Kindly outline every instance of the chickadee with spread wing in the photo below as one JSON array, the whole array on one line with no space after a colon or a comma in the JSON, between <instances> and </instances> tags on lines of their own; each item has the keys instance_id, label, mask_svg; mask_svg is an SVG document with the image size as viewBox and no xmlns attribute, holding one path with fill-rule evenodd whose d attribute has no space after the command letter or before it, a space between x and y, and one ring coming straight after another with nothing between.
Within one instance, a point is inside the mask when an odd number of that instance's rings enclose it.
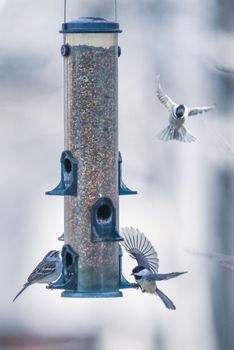
<instances>
[{"instance_id":1,"label":"chickadee with spread wing","mask_svg":"<svg viewBox=\"0 0 234 350\"><path fill-rule=\"evenodd\" d=\"M42 283L49 284L57 280L61 274L62 270L62 261L60 256L60 252L55 250L52 250L46 254L42 261L40 262L29 276L26 283L25 283L23 287L13 300L13 303L16 299L26 288L35 283Z\"/></svg>"},{"instance_id":2,"label":"chickadee with spread wing","mask_svg":"<svg viewBox=\"0 0 234 350\"><path fill-rule=\"evenodd\" d=\"M169 96L165 94L159 82L160 74L157 77L157 96L159 100L168 110L170 112L169 117L169 125L157 135L160 140L168 141L174 139L183 142L192 142L196 140L196 138L188 132L188 131L183 125L188 117L203 113L213 109L217 106L214 105L201 107L187 107L186 105L173 102Z\"/></svg>"},{"instance_id":3,"label":"chickadee with spread wing","mask_svg":"<svg viewBox=\"0 0 234 350\"><path fill-rule=\"evenodd\" d=\"M126 227L121 229L121 235L124 240L121 243L125 249L130 255L132 258L136 259L138 265L132 270L132 274L134 277L136 282L143 292L158 295L164 304L168 309L175 310L176 308L172 301L156 286L156 281L167 280L178 276L187 272L176 272L161 274L158 273L159 264L159 260L156 252L150 241L147 238L140 230L130 227Z\"/></svg>"}]
</instances>

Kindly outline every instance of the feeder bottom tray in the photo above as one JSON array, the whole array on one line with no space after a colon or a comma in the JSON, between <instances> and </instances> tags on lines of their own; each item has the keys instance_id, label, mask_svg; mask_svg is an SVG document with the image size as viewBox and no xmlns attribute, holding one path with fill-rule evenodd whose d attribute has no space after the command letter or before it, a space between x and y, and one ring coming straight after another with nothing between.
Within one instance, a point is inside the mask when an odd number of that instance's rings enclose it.
<instances>
[{"instance_id":1,"label":"feeder bottom tray","mask_svg":"<svg viewBox=\"0 0 234 350\"><path fill-rule=\"evenodd\" d=\"M72 298L103 298L122 297L123 295L121 291L105 292L85 292L69 291L70 290L62 292L61 296L63 297Z\"/></svg>"}]
</instances>

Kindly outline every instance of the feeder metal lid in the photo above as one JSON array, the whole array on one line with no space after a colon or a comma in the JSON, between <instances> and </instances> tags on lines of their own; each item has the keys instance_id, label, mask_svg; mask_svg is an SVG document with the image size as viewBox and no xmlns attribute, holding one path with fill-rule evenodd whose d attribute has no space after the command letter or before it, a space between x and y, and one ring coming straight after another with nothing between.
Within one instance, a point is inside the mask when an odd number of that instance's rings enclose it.
<instances>
[{"instance_id":1,"label":"feeder metal lid","mask_svg":"<svg viewBox=\"0 0 234 350\"><path fill-rule=\"evenodd\" d=\"M102 18L94 17L81 17L78 19L73 21L67 22L62 24L62 29L59 33L113 33L117 32L118 33L122 31L119 28L119 23L111 21L106 20Z\"/></svg>"}]
</instances>

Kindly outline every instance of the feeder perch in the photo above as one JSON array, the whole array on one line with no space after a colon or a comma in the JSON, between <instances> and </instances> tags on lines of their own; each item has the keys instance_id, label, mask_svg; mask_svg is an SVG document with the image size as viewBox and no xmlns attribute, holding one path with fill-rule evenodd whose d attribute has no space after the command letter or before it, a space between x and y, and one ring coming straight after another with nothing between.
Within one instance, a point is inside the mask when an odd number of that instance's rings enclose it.
<instances>
[{"instance_id":1,"label":"feeder perch","mask_svg":"<svg viewBox=\"0 0 234 350\"><path fill-rule=\"evenodd\" d=\"M61 179L59 184L51 191L47 191L46 194L49 195L60 195L62 196L67 195L71 195L76 196L77 194L77 160L75 159L70 151L63 151L61 157L60 161L61 163Z\"/></svg>"},{"instance_id":2,"label":"feeder perch","mask_svg":"<svg viewBox=\"0 0 234 350\"><path fill-rule=\"evenodd\" d=\"M118 297L122 296L121 288L136 288L135 284L130 283L122 276L122 252L119 243L122 239L119 234L119 194L135 194L137 191L131 191L123 184L121 167L122 159L118 151L118 105L117 101L118 75L118 57L120 53L118 43L119 23L99 18L86 17L73 21L63 23L61 32L65 38L61 50L64 61L65 127L64 133L65 149L61 156L61 179L58 186L47 194L64 196L64 234L58 239L65 242L62 250L63 270L60 280L48 288L64 289L62 297Z\"/></svg>"},{"instance_id":3,"label":"feeder perch","mask_svg":"<svg viewBox=\"0 0 234 350\"><path fill-rule=\"evenodd\" d=\"M64 241L64 232L62 235L58 237L59 242L60 241Z\"/></svg>"},{"instance_id":4,"label":"feeder perch","mask_svg":"<svg viewBox=\"0 0 234 350\"><path fill-rule=\"evenodd\" d=\"M122 195L133 195L137 194L137 191L130 190L124 183L122 179L122 157L120 152L119 151L118 158L118 166L119 182L119 194Z\"/></svg>"}]
</instances>

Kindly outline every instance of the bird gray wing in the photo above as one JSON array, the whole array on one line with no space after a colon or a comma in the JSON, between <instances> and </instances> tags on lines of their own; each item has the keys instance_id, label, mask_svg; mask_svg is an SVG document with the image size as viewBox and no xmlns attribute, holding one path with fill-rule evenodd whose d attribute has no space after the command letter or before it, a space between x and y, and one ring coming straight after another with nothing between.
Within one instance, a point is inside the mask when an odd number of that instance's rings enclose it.
<instances>
[{"instance_id":1,"label":"bird gray wing","mask_svg":"<svg viewBox=\"0 0 234 350\"><path fill-rule=\"evenodd\" d=\"M130 227L126 227L121 229L121 235L124 240L121 243L130 256L136 260L139 266L143 266L144 267L153 273L157 273L159 265L159 261L157 253L151 243L148 239L140 230Z\"/></svg>"},{"instance_id":2,"label":"bird gray wing","mask_svg":"<svg viewBox=\"0 0 234 350\"><path fill-rule=\"evenodd\" d=\"M160 75L158 75L156 79L157 87L157 96L160 102L170 111L175 104L176 106L176 103L172 101L172 99L166 94L164 92L159 81L160 77Z\"/></svg>"},{"instance_id":3,"label":"bird gray wing","mask_svg":"<svg viewBox=\"0 0 234 350\"><path fill-rule=\"evenodd\" d=\"M37 282L41 280L47 276L53 274L55 271L57 266L55 261L48 261L42 260L36 267L32 272L28 278L28 282L31 284L35 282Z\"/></svg>"},{"instance_id":4,"label":"bird gray wing","mask_svg":"<svg viewBox=\"0 0 234 350\"><path fill-rule=\"evenodd\" d=\"M185 272L176 272L160 274L156 273L151 273L147 274L147 279L149 280L153 280L158 281L171 279L179 276L183 274L187 273L187 271Z\"/></svg>"},{"instance_id":5,"label":"bird gray wing","mask_svg":"<svg viewBox=\"0 0 234 350\"><path fill-rule=\"evenodd\" d=\"M210 111L211 110L217 107L215 106L217 105L210 105L212 106L196 107L192 107L188 108L188 116L192 116L196 115L201 114L204 112Z\"/></svg>"}]
</instances>

